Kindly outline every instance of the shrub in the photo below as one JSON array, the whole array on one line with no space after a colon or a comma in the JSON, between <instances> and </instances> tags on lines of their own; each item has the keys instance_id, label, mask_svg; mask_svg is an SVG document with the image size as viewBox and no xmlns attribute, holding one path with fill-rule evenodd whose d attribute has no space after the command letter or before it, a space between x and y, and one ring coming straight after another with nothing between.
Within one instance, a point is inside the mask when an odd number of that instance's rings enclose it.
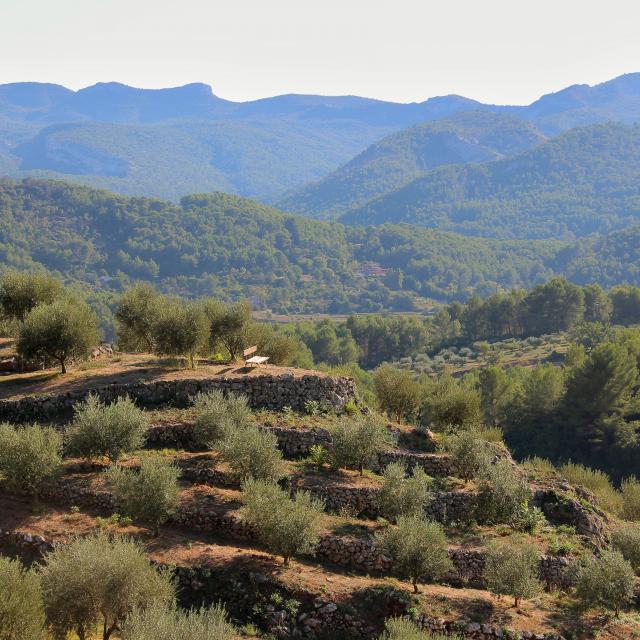
<instances>
[{"instance_id":1,"label":"shrub","mask_svg":"<svg viewBox=\"0 0 640 640\"><path fill-rule=\"evenodd\" d=\"M400 516L397 521L397 526L390 526L376 536L378 540L392 560L394 570L402 577L410 580L414 588L414 592L418 593L418 580L432 581L440 578L453 567L447 551L447 542L444 530L440 524L427 520L422 516L415 515L411 516Z\"/></svg>"},{"instance_id":2,"label":"shrub","mask_svg":"<svg viewBox=\"0 0 640 640\"><path fill-rule=\"evenodd\" d=\"M159 457L149 457L141 459L139 471L115 466L110 467L108 471L108 479L113 487L116 501L128 515L152 526L154 535L158 535L159 526L166 522L175 512L179 503L179 491L178 484L179 470L171 463Z\"/></svg>"},{"instance_id":3,"label":"shrub","mask_svg":"<svg viewBox=\"0 0 640 640\"><path fill-rule=\"evenodd\" d=\"M17 353L25 359L49 358L60 363L62 374L66 373L66 366L69 359L87 359L91 350L100 340L101 336L94 312L84 303L57 300L51 303L39 305L29 312L20 328L16 348Z\"/></svg>"},{"instance_id":4,"label":"shrub","mask_svg":"<svg viewBox=\"0 0 640 640\"><path fill-rule=\"evenodd\" d=\"M85 401L74 408L75 413L74 420L70 430L69 452L86 458L105 456L115 464L123 454L138 449L143 445L146 431L149 425L147 414L136 406L134 402L127 397L118 399L109 405L103 404L97 395L91 394Z\"/></svg>"},{"instance_id":5,"label":"shrub","mask_svg":"<svg viewBox=\"0 0 640 640\"><path fill-rule=\"evenodd\" d=\"M427 383L425 393L425 399L420 411L420 421L423 426L432 426L436 429L442 431L452 427L465 427L477 425L481 420L481 409L480 396L476 390L459 383L450 376L445 375L435 382Z\"/></svg>"},{"instance_id":6,"label":"shrub","mask_svg":"<svg viewBox=\"0 0 640 640\"><path fill-rule=\"evenodd\" d=\"M38 305L49 304L60 298L63 292L62 283L56 278L46 271L34 272L24 272L11 269L4 271L0 280L0 306L4 315L12 319L23 321L27 314Z\"/></svg>"},{"instance_id":7,"label":"shrub","mask_svg":"<svg viewBox=\"0 0 640 640\"><path fill-rule=\"evenodd\" d=\"M149 283L138 283L124 292L119 298L115 314L117 325L117 335L118 345L121 350L137 351L144 350L152 352L155 347L153 327L163 305L167 303L166 297L158 293Z\"/></svg>"},{"instance_id":8,"label":"shrub","mask_svg":"<svg viewBox=\"0 0 640 640\"><path fill-rule=\"evenodd\" d=\"M484 477L480 491L478 514L483 521L498 523L511 523L521 507L527 503L531 494L528 484L508 460L504 459L490 465L485 470Z\"/></svg>"},{"instance_id":9,"label":"shrub","mask_svg":"<svg viewBox=\"0 0 640 640\"><path fill-rule=\"evenodd\" d=\"M410 420L415 416L422 400L423 389L411 371L398 369L388 364L382 364L375 372L373 376L374 388L380 409L399 422L403 419Z\"/></svg>"},{"instance_id":10,"label":"shrub","mask_svg":"<svg viewBox=\"0 0 640 640\"><path fill-rule=\"evenodd\" d=\"M392 445L392 438L390 433L381 417L373 413L358 415L351 419L342 419L332 433L331 453L334 464L339 467L354 467L359 469L361 476L365 467L369 467L377 461L377 456Z\"/></svg>"},{"instance_id":11,"label":"shrub","mask_svg":"<svg viewBox=\"0 0 640 640\"><path fill-rule=\"evenodd\" d=\"M193 402L196 414L196 418L193 433L195 441L202 446L212 447L223 438L227 430L242 430L250 424L251 412L248 405L248 398L244 395L229 394L225 395L220 389L196 394Z\"/></svg>"},{"instance_id":12,"label":"shrub","mask_svg":"<svg viewBox=\"0 0 640 640\"><path fill-rule=\"evenodd\" d=\"M233 640L238 637L232 625L227 622L227 615L223 606L217 605L205 609L185 611L172 606L168 607L155 603L145 609L135 611L127 619L122 632L122 640Z\"/></svg>"},{"instance_id":13,"label":"shrub","mask_svg":"<svg viewBox=\"0 0 640 640\"><path fill-rule=\"evenodd\" d=\"M195 368L195 355L205 347L209 334L209 327L206 315L201 305L195 302L173 301L162 305L153 324L152 330L155 352L160 355L177 356L182 356L186 357L191 368Z\"/></svg>"},{"instance_id":14,"label":"shrub","mask_svg":"<svg viewBox=\"0 0 640 640\"><path fill-rule=\"evenodd\" d=\"M70 632L75 632L81 640L88 639L99 622L103 632L103 640L108 640L115 630L120 627L131 612L137 609L143 609L156 601L167 604L174 600L174 591L169 572L161 572L153 568L142 548L134 542L120 538L110 539L101 534L72 540L69 544L58 546L45 557L45 563L41 570L41 581L47 619L56 637L65 637Z\"/></svg>"},{"instance_id":15,"label":"shrub","mask_svg":"<svg viewBox=\"0 0 640 640\"><path fill-rule=\"evenodd\" d=\"M379 640L462 640L461 636L435 634L419 629L415 623L408 619L404 618L393 618L387 620L385 624L385 631L379 638Z\"/></svg>"},{"instance_id":16,"label":"shrub","mask_svg":"<svg viewBox=\"0 0 640 640\"><path fill-rule=\"evenodd\" d=\"M632 600L634 594L635 576L632 566L618 550L603 550L599 557L591 555L584 556L581 560L577 570L576 593L579 599L585 607L600 607L614 611L617 618L621 608Z\"/></svg>"},{"instance_id":17,"label":"shrub","mask_svg":"<svg viewBox=\"0 0 640 640\"><path fill-rule=\"evenodd\" d=\"M43 640L45 619L39 579L36 573L24 569L19 561L0 556L0 640Z\"/></svg>"},{"instance_id":18,"label":"shrub","mask_svg":"<svg viewBox=\"0 0 640 640\"><path fill-rule=\"evenodd\" d=\"M11 490L19 490L37 494L44 483L58 472L62 461L61 456L62 442L60 434L55 429L36 426L14 427L6 423L0 425L0 481Z\"/></svg>"},{"instance_id":19,"label":"shrub","mask_svg":"<svg viewBox=\"0 0 640 640\"><path fill-rule=\"evenodd\" d=\"M487 441L483 439L475 429L461 430L457 433L448 437L446 441L446 447L452 458L462 478L466 481L473 479L482 471L490 465L492 457L491 451Z\"/></svg>"},{"instance_id":20,"label":"shrub","mask_svg":"<svg viewBox=\"0 0 640 640\"><path fill-rule=\"evenodd\" d=\"M547 524L546 518L541 510L536 507L531 507L523 503L514 512L509 523L515 531L524 532L529 534L533 534L539 529Z\"/></svg>"},{"instance_id":21,"label":"shrub","mask_svg":"<svg viewBox=\"0 0 640 640\"><path fill-rule=\"evenodd\" d=\"M631 565L636 574L640 574L640 525L636 524L625 524L614 531L612 535L612 541L614 548L621 552L623 556Z\"/></svg>"},{"instance_id":22,"label":"shrub","mask_svg":"<svg viewBox=\"0 0 640 640\"><path fill-rule=\"evenodd\" d=\"M296 492L292 499L287 492L274 483L258 479L249 479L244 482L242 499L244 503L242 511L243 518L255 528L259 539L272 553L282 556L286 566L289 562L289 558L298 553L312 553L319 541L324 503L313 497L307 492Z\"/></svg>"},{"instance_id":23,"label":"shrub","mask_svg":"<svg viewBox=\"0 0 640 640\"><path fill-rule=\"evenodd\" d=\"M241 431L233 430L227 432L220 444L220 448L223 459L227 462L233 471L240 480L251 478L267 481L276 481L282 477L284 473L281 453L277 447L277 439L275 435L254 426L250 426Z\"/></svg>"},{"instance_id":24,"label":"shrub","mask_svg":"<svg viewBox=\"0 0 640 640\"><path fill-rule=\"evenodd\" d=\"M605 510L615 514L621 513L623 506L623 499L621 495L613 486L608 476L603 472L598 470L594 470L579 464L569 463L565 463L559 469L560 474L570 482L584 487L593 492L599 505Z\"/></svg>"},{"instance_id":25,"label":"shrub","mask_svg":"<svg viewBox=\"0 0 640 640\"><path fill-rule=\"evenodd\" d=\"M485 576L489 590L498 595L511 595L514 599L517 608L521 599L531 598L538 593L540 587L538 577L539 554L536 548L528 543L520 543L513 541L498 541L489 545L486 556L485 565Z\"/></svg>"},{"instance_id":26,"label":"shrub","mask_svg":"<svg viewBox=\"0 0 640 640\"><path fill-rule=\"evenodd\" d=\"M309 455L306 460L308 464L315 467L319 469L323 467L324 465L329 463L330 459L329 452L324 446L315 444L311 446L309 450Z\"/></svg>"},{"instance_id":27,"label":"shrub","mask_svg":"<svg viewBox=\"0 0 640 640\"><path fill-rule=\"evenodd\" d=\"M384 469L383 482L379 495L379 502L382 515L387 519L394 520L401 516L419 515L424 513L424 509L431 496L431 489L432 479L419 467L415 467L411 477L406 477L406 466L401 463L391 463Z\"/></svg>"},{"instance_id":28,"label":"shrub","mask_svg":"<svg viewBox=\"0 0 640 640\"><path fill-rule=\"evenodd\" d=\"M640 520L640 483L635 476L632 476L622 481L621 485L621 489L623 504L622 509L623 517L628 520L636 521Z\"/></svg>"}]
</instances>

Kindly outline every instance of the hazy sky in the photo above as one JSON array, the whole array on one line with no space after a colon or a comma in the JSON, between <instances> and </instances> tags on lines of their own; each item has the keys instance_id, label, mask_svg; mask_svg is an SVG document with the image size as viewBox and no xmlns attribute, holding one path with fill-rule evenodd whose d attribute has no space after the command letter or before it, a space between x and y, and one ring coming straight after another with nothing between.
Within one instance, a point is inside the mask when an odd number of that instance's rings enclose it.
<instances>
[{"instance_id":1,"label":"hazy sky","mask_svg":"<svg viewBox=\"0 0 640 640\"><path fill-rule=\"evenodd\" d=\"M175 86L196 81L208 83L219 97L241 100L286 93L354 94L400 101L419 101L431 96L455 93L495 103L528 103L540 95L576 83L594 84L629 71L640 71L640 3L635 0L421 0L105 0L0 0L0 83L26 80L54 82L76 89L100 81L115 80L139 87Z\"/></svg>"}]
</instances>

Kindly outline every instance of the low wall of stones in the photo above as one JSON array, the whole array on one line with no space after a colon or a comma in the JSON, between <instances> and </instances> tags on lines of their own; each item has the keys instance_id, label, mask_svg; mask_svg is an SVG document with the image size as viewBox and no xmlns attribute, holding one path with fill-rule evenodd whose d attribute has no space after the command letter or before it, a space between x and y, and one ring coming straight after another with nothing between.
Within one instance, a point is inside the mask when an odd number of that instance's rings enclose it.
<instances>
[{"instance_id":1,"label":"low wall of stones","mask_svg":"<svg viewBox=\"0 0 640 640\"><path fill-rule=\"evenodd\" d=\"M289 372L278 375L266 375L235 377L214 377L206 379L183 379L108 385L94 388L90 391L109 403L119 397L128 396L136 401L139 406L146 407L172 406L185 407L189 405L191 397L200 392L216 389L247 396L251 407L257 409L281 410L288 406L300 412L308 401L314 401L338 411L342 410L346 402L357 397L355 383L351 378L319 375L306 375L298 378ZM73 406L87 397L88 390L58 395L50 395L0 401L0 421L25 422L67 419L72 416Z\"/></svg>"}]
</instances>

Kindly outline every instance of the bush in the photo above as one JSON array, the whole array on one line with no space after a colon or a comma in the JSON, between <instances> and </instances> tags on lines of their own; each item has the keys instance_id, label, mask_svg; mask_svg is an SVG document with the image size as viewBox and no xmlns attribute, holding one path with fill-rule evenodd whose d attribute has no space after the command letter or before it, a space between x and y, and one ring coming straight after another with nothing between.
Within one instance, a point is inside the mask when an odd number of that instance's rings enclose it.
<instances>
[{"instance_id":1,"label":"bush","mask_svg":"<svg viewBox=\"0 0 640 640\"><path fill-rule=\"evenodd\" d=\"M386 621L385 626L385 631L379 638L379 640L462 640L461 636L435 634L419 629L414 622L405 618L393 618Z\"/></svg>"},{"instance_id":2,"label":"bush","mask_svg":"<svg viewBox=\"0 0 640 640\"><path fill-rule=\"evenodd\" d=\"M237 477L241 480L249 478L258 479L266 481L276 481L282 477L284 473L281 453L277 447L277 439L275 435L254 426L250 426L242 430L235 430L227 431L224 438L220 443L220 448L223 459L227 462Z\"/></svg>"},{"instance_id":3,"label":"bush","mask_svg":"<svg viewBox=\"0 0 640 640\"><path fill-rule=\"evenodd\" d=\"M485 576L489 590L498 595L511 595L514 599L517 608L521 599L528 599L537 594L540 588L538 579L539 561L539 554L536 548L528 543L519 543L512 541L501 541L492 543L488 548L485 563Z\"/></svg>"},{"instance_id":4,"label":"bush","mask_svg":"<svg viewBox=\"0 0 640 640\"><path fill-rule=\"evenodd\" d=\"M45 557L45 563L41 570L41 581L47 619L56 637L65 637L70 632L75 632L80 639L88 638L99 623L103 630L102 637L106 640L121 626L129 614L137 609L144 609L155 601L168 604L173 601L175 594L169 572L154 570L142 548L134 542L119 538L108 539L104 534L73 539L69 544L58 546Z\"/></svg>"},{"instance_id":5,"label":"bush","mask_svg":"<svg viewBox=\"0 0 640 640\"><path fill-rule=\"evenodd\" d=\"M582 486L593 492L599 505L605 510L611 513L618 514L622 511L623 505L623 499L621 495L613 486L608 476L603 472L598 470L594 470L579 464L567 463L562 465L559 469L560 474L570 482L574 484Z\"/></svg>"},{"instance_id":6,"label":"bush","mask_svg":"<svg viewBox=\"0 0 640 640\"><path fill-rule=\"evenodd\" d=\"M526 504L521 504L515 511L509 523L515 531L533 534L547 524L546 518L541 510L536 507L530 507Z\"/></svg>"},{"instance_id":7,"label":"bush","mask_svg":"<svg viewBox=\"0 0 640 640\"><path fill-rule=\"evenodd\" d=\"M410 580L414 588L414 592L418 593L417 585L419 580L432 581L439 579L453 567L447 551L447 542L444 530L440 524L427 520L422 516L414 515L412 516L400 516L397 521L397 526L390 526L381 533L377 534L378 541L386 551L392 560L394 570L402 577Z\"/></svg>"},{"instance_id":8,"label":"bush","mask_svg":"<svg viewBox=\"0 0 640 640\"><path fill-rule=\"evenodd\" d=\"M576 595L585 607L600 607L614 611L617 618L621 608L632 600L634 595L635 575L632 566L618 550L602 550L600 557L589 555L582 558L577 570Z\"/></svg>"},{"instance_id":9,"label":"bush","mask_svg":"<svg viewBox=\"0 0 640 640\"><path fill-rule=\"evenodd\" d=\"M45 619L39 579L36 573L24 569L19 561L0 556L0 640L43 640Z\"/></svg>"},{"instance_id":10,"label":"bush","mask_svg":"<svg viewBox=\"0 0 640 640\"><path fill-rule=\"evenodd\" d=\"M433 426L436 430L443 431L452 427L466 427L478 425L481 420L481 406L480 397L477 391L456 381L446 374L436 381L426 384L425 399L420 411L420 421L423 426Z\"/></svg>"},{"instance_id":11,"label":"bush","mask_svg":"<svg viewBox=\"0 0 640 640\"><path fill-rule=\"evenodd\" d=\"M361 476L364 469L376 463L378 455L391 446L393 441L384 421L381 417L373 413L355 416L354 418L341 420L332 432L331 456L335 465L339 467L354 467L359 469Z\"/></svg>"},{"instance_id":12,"label":"bush","mask_svg":"<svg viewBox=\"0 0 640 640\"><path fill-rule=\"evenodd\" d=\"M127 619L122 632L122 640L233 640L238 637L232 625L227 622L227 615L223 606L215 605L206 609L183 611L173 606L169 607L156 603L143 610L136 610Z\"/></svg>"},{"instance_id":13,"label":"bush","mask_svg":"<svg viewBox=\"0 0 640 640\"><path fill-rule=\"evenodd\" d=\"M384 469L383 482L379 495L380 510L383 516L390 520L394 520L401 516L421 515L430 499L432 479L419 467L415 467L411 477L406 477L407 470L405 465L401 463L391 463Z\"/></svg>"},{"instance_id":14,"label":"bush","mask_svg":"<svg viewBox=\"0 0 640 640\"><path fill-rule=\"evenodd\" d=\"M330 457L328 450L324 446L315 444L311 446L309 450L309 454L306 460L306 463L319 469L323 467L324 465L329 463Z\"/></svg>"},{"instance_id":15,"label":"bush","mask_svg":"<svg viewBox=\"0 0 640 640\"><path fill-rule=\"evenodd\" d=\"M286 566L289 562L289 558L298 553L312 553L319 541L324 503L313 497L307 492L296 492L292 499L287 492L274 483L258 479L249 479L244 482L242 499L244 503L242 511L243 518L256 530L259 539L272 553L282 556Z\"/></svg>"},{"instance_id":16,"label":"bush","mask_svg":"<svg viewBox=\"0 0 640 640\"><path fill-rule=\"evenodd\" d=\"M186 357L191 368L195 368L195 355L205 348L209 335L209 325L201 304L195 302L173 301L162 305L153 324L152 330L155 352L160 355L177 356L182 356Z\"/></svg>"},{"instance_id":17,"label":"bush","mask_svg":"<svg viewBox=\"0 0 640 640\"><path fill-rule=\"evenodd\" d=\"M198 393L193 400L196 417L193 433L194 438L197 444L211 448L223 438L227 430L234 430L241 431L250 424L251 412L248 405L248 398L244 395L230 394L226 395L220 390L215 389L204 393Z\"/></svg>"},{"instance_id":18,"label":"bush","mask_svg":"<svg viewBox=\"0 0 640 640\"><path fill-rule=\"evenodd\" d=\"M117 324L117 337L118 345L121 350L136 351L146 350L151 353L155 347L153 327L163 305L167 304L167 299L156 291L149 283L139 283L128 289L120 296L115 313Z\"/></svg>"},{"instance_id":19,"label":"bush","mask_svg":"<svg viewBox=\"0 0 640 640\"><path fill-rule=\"evenodd\" d=\"M478 514L481 521L497 523L513 523L515 518L522 506L526 504L530 498L531 492L527 482L512 465L508 460L504 459L486 467L480 493Z\"/></svg>"},{"instance_id":20,"label":"bush","mask_svg":"<svg viewBox=\"0 0 640 640\"><path fill-rule=\"evenodd\" d=\"M625 524L614 531L612 535L612 541L614 548L621 552L623 556L631 565L636 574L640 574L640 524Z\"/></svg>"},{"instance_id":21,"label":"bush","mask_svg":"<svg viewBox=\"0 0 640 640\"><path fill-rule=\"evenodd\" d=\"M467 430L460 430L455 434L448 437L446 441L446 447L452 458L462 478L466 481L473 479L486 469L488 468L493 457L488 443L480 435L474 428Z\"/></svg>"},{"instance_id":22,"label":"bush","mask_svg":"<svg viewBox=\"0 0 640 640\"><path fill-rule=\"evenodd\" d=\"M414 418L422 401L423 389L411 371L397 369L391 365L383 364L374 372L373 379L375 392L381 410L385 412L391 418L401 423L402 419L409 421Z\"/></svg>"},{"instance_id":23,"label":"bush","mask_svg":"<svg viewBox=\"0 0 640 640\"><path fill-rule=\"evenodd\" d=\"M8 489L26 491L37 495L43 484L58 472L62 461L61 456L62 442L60 434L55 429L36 426L15 427L3 422L0 426L0 480Z\"/></svg>"},{"instance_id":24,"label":"bush","mask_svg":"<svg viewBox=\"0 0 640 640\"><path fill-rule=\"evenodd\" d=\"M108 479L113 487L116 501L126 514L152 526L154 535L158 535L159 526L166 522L176 511L179 503L179 491L178 484L179 470L171 463L159 457L149 457L141 459L139 471L115 466L110 467L108 471Z\"/></svg>"},{"instance_id":25,"label":"bush","mask_svg":"<svg viewBox=\"0 0 640 640\"><path fill-rule=\"evenodd\" d=\"M640 520L640 483L635 476L632 476L622 481L621 486L622 499L623 503L622 509L623 517L628 520L636 521Z\"/></svg>"},{"instance_id":26,"label":"bush","mask_svg":"<svg viewBox=\"0 0 640 640\"><path fill-rule=\"evenodd\" d=\"M34 272L23 272L10 269L5 271L0 279L0 305L3 315L15 320L23 321L27 314L38 305L49 304L60 298L63 292L62 283L46 271Z\"/></svg>"},{"instance_id":27,"label":"bush","mask_svg":"<svg viewBox=\"0 0 640 640\"><path fill-rule=\"evenodd\" d=\"M20 328L16 348L17 353L25 359L48 358L60 363L62 374L66 373L66 366L69 359L86 359L90 354L91 350L101 339L96 317L93 311L84 303L57 300L51 303L39 305L29 312Z\"/></svg>"},{"instance_id":28,"label":"bush","mask_svg":"<svg viewBox=\"0 0 640 640\"><path fill-rule=\"evenodd\" d=\"M147 414L136 406L128 397L120 398L108 405L103 404L97 395L91 394L86 401L74 407L74 421L70 429L69 451L73 454L88 458L104 456L115 464L123 454L138 449L143 445L149 422Z\"/></svg>"}]
</instances>

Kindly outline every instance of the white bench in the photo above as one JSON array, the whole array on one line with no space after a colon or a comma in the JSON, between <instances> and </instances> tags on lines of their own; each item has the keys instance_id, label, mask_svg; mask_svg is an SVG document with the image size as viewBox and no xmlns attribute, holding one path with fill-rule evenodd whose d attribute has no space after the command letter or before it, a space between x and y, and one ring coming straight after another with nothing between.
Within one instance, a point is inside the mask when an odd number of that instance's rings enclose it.
<instances>
[{"instance_id":1,"label":"white bench","mask_svg":"<svg viewBox=\"0 0 640 640\"><path fill-rule=\"evenodd\" d=\"M243 354L245 365L253 365L257 366L268 362L269 357L254 355L257 351L257 346L253 346L243 350Z\"/></svg>"}]
</instances>

